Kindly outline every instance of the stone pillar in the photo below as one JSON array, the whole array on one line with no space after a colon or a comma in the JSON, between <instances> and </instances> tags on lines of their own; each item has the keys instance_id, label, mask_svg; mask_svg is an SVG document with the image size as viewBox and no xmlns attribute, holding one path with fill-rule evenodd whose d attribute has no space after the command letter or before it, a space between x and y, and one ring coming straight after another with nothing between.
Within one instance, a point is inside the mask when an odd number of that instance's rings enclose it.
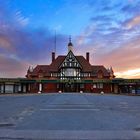
<instances>
[{"instance_id":1,"label":"stone pillar","mask_svg":"<svg viewBox=\"0 0 140 140\"><path fill-rule=\"evenodd\" d=\"M38 93L41 93L42 91L42 83L39 83L39 89Z\"/></svg>"}]
</instances>

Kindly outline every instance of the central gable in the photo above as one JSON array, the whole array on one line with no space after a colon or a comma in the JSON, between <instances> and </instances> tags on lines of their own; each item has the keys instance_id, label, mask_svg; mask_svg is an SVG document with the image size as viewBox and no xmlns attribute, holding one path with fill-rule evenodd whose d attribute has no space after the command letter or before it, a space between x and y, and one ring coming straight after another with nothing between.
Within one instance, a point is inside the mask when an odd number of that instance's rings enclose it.
<instances>
[{"instance_id":1,"label":"central gable","mask_svg":"<svg viewBox=\"0 0 140 140\"><path fill-rule=\"evenodd\" d=\"M70 68L81 68L82 70L82 67L80 63L79 63L77 59L74 55L72 51L69 51L69 52L62 63L59 68L65 68L63 67Z\"/></svg>"}]
</instances>

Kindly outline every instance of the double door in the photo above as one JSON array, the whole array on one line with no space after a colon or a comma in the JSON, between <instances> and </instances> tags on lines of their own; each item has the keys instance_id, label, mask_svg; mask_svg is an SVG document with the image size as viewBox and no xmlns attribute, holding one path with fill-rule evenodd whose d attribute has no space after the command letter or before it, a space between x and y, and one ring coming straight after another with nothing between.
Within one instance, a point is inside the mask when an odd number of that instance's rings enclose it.
<instances>
[{"instance_id":1,"label":"double door","mask_svg":"<svg viewBox=\"0 0 140 140\"><path fill-rule=\"evenodd\" d=\"M80 84L78 83L61 83L60 86L61 91L66 92L80 92Z\"/></svg>"}]
</instances>

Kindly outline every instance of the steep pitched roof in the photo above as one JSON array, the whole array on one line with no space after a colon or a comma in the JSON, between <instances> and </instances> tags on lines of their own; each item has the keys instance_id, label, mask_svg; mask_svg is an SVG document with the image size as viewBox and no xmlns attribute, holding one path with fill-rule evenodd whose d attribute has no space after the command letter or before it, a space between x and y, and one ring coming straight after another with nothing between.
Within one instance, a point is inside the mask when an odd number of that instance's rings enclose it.
<instances>
[{"instance_id":1,"label":"steep pitched roof","mask_svg":"<svg viewBox=\"0 0 140 140\"><path fill-rule=\"evenodd\" d=\"M92 70L90 63L82 56L76 56L76 58L81 65L83 69L83 72L91 72Z\"/></svg>"},{"instance_id":2,"label":"steep pitched roof","mask_svg":"<svg viewBox=\"0 0 140 140\"><path fill-rule=\"evenodd\" d=\"M66 65L64 64L66 63L70 63L70 61L72 61L78 64L75 66L82 68L81 64L79 63L76 57L71 50L70 50L67 55L66 55L64 60L59 67L60 68Z\"/></svg>"},{"instance_id":3,"label":"steep pitched roof","mask_svg":"<svg viewBox=\"0 0 140 140\"><path fill-rule=\"evenodd\" d=\"M35 75L38 75L38 73L43 73L47 76L51 75L49 74L50 68L50 66L48 65L37 65L33 70L33 72L31 72Z\"/></svg>"},{"instance_id":4,"label":"steep pitched roof","mask_svg":"<svg viewBox=\"0 0 140 140\"><path fill-rule=\"evenodd\" d=\"M66 56L58 56L50 65L50 71L57 72L59 67L64 60Z\"/></svg>"},{"instance_id":5,"label":"steep pitched roof","mask_svg":"<svg viewBox=\"0 0 140 140\"><path fill-rule=\"evenodd\" d=\"M83 68L83 72L91 72L92 70L90 63L82 56L75 56L78 61L82 67ZM59 56L51 63L50 67L50 71L57 72L59 68L59 67L62 63L64 60L66 56Z\"/></svg>"},{"instance_id":6,"label":"steep pitched roof","mask_svg":"<svg viewBox=\"0 0 140 140\"><path fill-rule=\"evenodd\" d=\"M37 65L34 69L32 73L32 75L39 75L37 74L42 73L46 76L50 76L50 73L53 72L58 72L60 65L62 64L66 57L66 55L60 55L62 56L58 56L50 65ZM75 56L78 62L79 62L82 67L82 72L91 72L93 76L97 76L98 72L101 71L103 72L104 76L110 76L109 73L106 68L102 65L92 65L82 56Z\"/></svg>"},{"instance_id":7,"label":"steep pitched roof","mask_svg":"<svg viewBox=\"0 0 140 140\"><path fill-rule=\"evenodd\" d=\"M92 75L95 76L96 76L99 71L102 71L104 75L105 76L109 76L109 74L106 68L102 65L92 65Z\"/></svg>"}]
</instances>

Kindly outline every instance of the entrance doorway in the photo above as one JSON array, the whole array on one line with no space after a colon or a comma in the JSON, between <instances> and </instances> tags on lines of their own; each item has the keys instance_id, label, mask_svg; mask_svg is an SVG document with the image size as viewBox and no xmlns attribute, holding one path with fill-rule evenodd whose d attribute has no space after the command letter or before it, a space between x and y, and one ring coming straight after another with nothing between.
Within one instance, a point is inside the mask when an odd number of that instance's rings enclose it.
<instances>
[{"instance_id":1,"label":"entrance doorway","mask_svg":"<svg viewBox=\"0 0 140 140\"><path fill-rule=\"evenodd\" d=\"M59 86L61 91L64 92L80 92L80 84L78 83L61 83Z\"/></svg>"}]
</instances>

